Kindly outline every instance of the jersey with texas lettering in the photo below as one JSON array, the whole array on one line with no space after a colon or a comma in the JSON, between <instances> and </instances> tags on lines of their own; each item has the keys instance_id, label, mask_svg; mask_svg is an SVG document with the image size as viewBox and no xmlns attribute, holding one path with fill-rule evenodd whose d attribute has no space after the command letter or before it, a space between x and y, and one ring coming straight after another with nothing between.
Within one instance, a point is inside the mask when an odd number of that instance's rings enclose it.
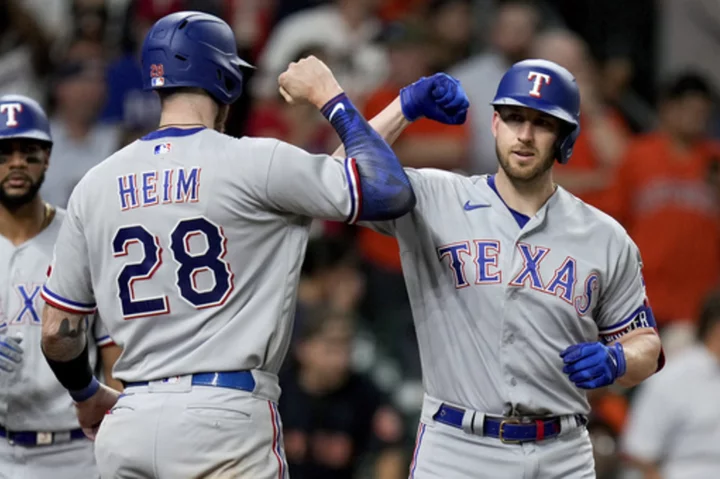
<instances>
[{"instance_id":1,"label":"jersey with texas lettering","mask_svg":"<svg viewBox=\"0 0 720 479\"><path fill-rule=\"evenodd\" d=\"M287 143L265 138L233 138L207 128L183 129L169 128L152 133L122 149L90 171L74 190L54 257L54 267L42 294L50 304L80 313L97 309L115 342L124 349L112 372L117 379L130 383L204 372L259 370L275 376L283 361L289 343L298 282L312 217L353 221L359 213L357 172L353 159L340 160L326 155L312 155Z\"/></svg>"},{"instance_id":2,"label":"jersey with texas lettering","mask_svg":"<svg viewBox=\"0 0 720 479\"><path fill-rule=\"evenodd\" d=\"M654 328L654 320L646 298L638 250L621 226L607 215L586 204L560 187L533 218L525 218L508 208L494 188L494 177L485 176L468 177L432 169L407 170L419 202L413 212L395 221L368 224L379 231L396 236L400 246L402 264L417 331L426 393L433 397L490 414L503 415L513 411L523 414L587 414L590 409L584 391L576 388L562 371L561 351L573 344L600 340L608 343L636 328Z\"/></svg>"},{"instance_id":3,"label":"jersey with texas lettering","mask_svg":"<svg viewBox=\"0 0 720 479\"><path fill-rule=\"evenodd\" d=\"M24 351L20 365L13 373L0 373L0 424L9 429L17 431L33 430L37 431L68 430L77 428L78 424L71 398L50 369L40 347L42 327L41 318L44 303L40 294L52 257L53 248L66 212L59 208L50 224L36 236L18 246L13 245L8 239L0 234L0 333L14 338L22 337L21 347ZM109 345L113 342L100 323L93 315L86 319L89 323L88 341L91 364L95 368L97 356L97 346Z\"/></svg>"}]
</instances>

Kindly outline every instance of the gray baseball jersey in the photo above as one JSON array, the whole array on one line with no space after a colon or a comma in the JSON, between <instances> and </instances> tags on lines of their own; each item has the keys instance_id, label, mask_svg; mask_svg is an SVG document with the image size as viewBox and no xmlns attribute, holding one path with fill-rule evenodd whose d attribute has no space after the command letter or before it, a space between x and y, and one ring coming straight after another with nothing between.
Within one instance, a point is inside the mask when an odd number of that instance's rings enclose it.
<instances>
[{"instance_id":1,"label":"gray baseball jersey","mask_svg":"<svg viewBox=\"0 0 720 479\"><path fill-rule=\"evenodd\" d=\"M0 372L0 424L13 431L61 431L79 428L71 398L52 373L41 351L41 315L44 304L40 294L52 257L53 247L66 214L64 210L58 209L54 218L48 226L35 237L16 247L6 237L0 236L0 324L0 333L13 337L21 336L23 352L21 366L13 373ZM113 344L100 322L92 316L87 319L89 323L89 343L91 362L95 368L97 345Z\"/></svg>"},{"instance_id":2,"label":"gray baseball jersey","mask_svg":"<svg viewBox=\"0 0 720 479\"><path fill-rule=\"evenodd\" d=\"M407 170L418 201L414 211L394 221L371 224L375 229L395 236L399 242L402 264L416 326L426 395L484 413L499 415L511 413L542 415L586 414L590 411L585 392L575 387L563 372L560 352L572 344L601 340L609 342L638 327L651 327L638 250L621 226L604 213L584 203L560 187L537 213L522 228L513 213L489 184L489 176L467 177L432 169Z\"/></svg>"},{"instance_id":3,"label":"gray baseball jersey","mask_svg":"<svg viewBox=\"0 0 720 479\"><path fill-rule=\"evenodd\" d=\"M80 313L98 310L114 341L124 349L114 368L114 377L127 382L150 380L193 373L238 370L262 370L275 375L283 362L289 342L298 281L312 217L354 221L358 216L357 173L353 159L341 160L325 155L313 155L274 139L232 138L211 129L170 129L157 131L125 147L90 171L73 191L55 252L54 266L42 295L51 304Z\"/></svg>"}]
</instances>

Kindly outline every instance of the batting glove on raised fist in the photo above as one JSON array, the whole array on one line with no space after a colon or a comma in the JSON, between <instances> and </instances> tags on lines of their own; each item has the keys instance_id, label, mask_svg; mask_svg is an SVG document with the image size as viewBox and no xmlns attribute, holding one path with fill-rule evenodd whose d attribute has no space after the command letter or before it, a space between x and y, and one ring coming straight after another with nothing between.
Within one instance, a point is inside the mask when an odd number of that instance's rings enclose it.
<instances>
[{"instance_id":1,"label":"batting glove on raised fist","mask_svg":"<svg viewBox=\"0 0 720 479\"><path fill-rule=\"evenodd\" d=\"M0 335L0 369L7 372L13 372L16 368L16 366L22 362L23 349L20 347L21 338L12 338L6 335Z\"/></svg>"},{"instance_id":2,"label":"batting glove on raised fist","mask_svg":"<svg viewBox=\"0 0 720 479\"><path fill-rule=\"evenodd\" d=\"M410 121L414 121L421 117L425 117L446 124L462 124L466 121L467 111L469 107L469 101L459 81L451 76L444 73L437 73L430 77L423 77L419 80L401 89L400 93L401 105L404 116Z\"/></svg>"},{"instance_id":3,"label":"batting glove on raised fist","mask_svg":"<svg viewBox=\"0 0 720 479\"><path fill-rule=\"evenodd\" d=\"M616 343L612 346L606 346L599 342L583 343L570 346L564 351L560 355L564 362L563 372L568 375L570 380L580 389L593 389L603 387L611 384L618 378L624 375L626 371L626 361L623 348L620 343Z\"/></svg>"}]
</instances>

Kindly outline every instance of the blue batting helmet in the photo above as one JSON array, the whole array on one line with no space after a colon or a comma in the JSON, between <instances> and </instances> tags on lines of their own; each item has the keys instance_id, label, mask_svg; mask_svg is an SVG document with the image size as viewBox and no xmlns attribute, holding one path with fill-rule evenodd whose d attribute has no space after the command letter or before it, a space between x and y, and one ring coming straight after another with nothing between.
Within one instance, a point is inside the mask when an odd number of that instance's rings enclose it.
<instances>
[{"instance_id":1,"label":"blue batting helmet","mask_svg":"<svg viewBox=\"0 0 720 479\"><path fill-rule=\"evenodd\" d=\"M167 15L156 22L146 36L142 50L143 85L145 90L181 87L194 87L201 88L222 104L230 104L237 100L241 94L243 77L241 68L254 68L237 55L237 46L233 31L228 24L219 18L209 14L191 11L185 11Z\"/></svg>"},{"instance_id":2,"label":"blue batting helmet","mask_svg":"<svg viewBox=\"0 0 720 479\"><path fill-rule=\"evenodd\" d=\"M11 139L32 139L45 142L52 146L52 140L48 118L40 105L33 99L20 95L4 95L0 97L0 140Z\"/></svg>"},{"instance_id":3,"label":"blue batting helmet","mask_svg":"<svg viewBox=\"0 0 720 479\"><path fill-rule=\"evenodd\" d=\"M503 105L524 107L543 112L560 120L566 124L568 128L563 130L558 142L556 158L562 164L567 163L572 154L573 148L580 131L580 94L575 78L569 71L557 64L546 60L532 59L516 63L506 72L499 83L496 95L491 104L496 107Z\"/></svg>"}]
</instances>

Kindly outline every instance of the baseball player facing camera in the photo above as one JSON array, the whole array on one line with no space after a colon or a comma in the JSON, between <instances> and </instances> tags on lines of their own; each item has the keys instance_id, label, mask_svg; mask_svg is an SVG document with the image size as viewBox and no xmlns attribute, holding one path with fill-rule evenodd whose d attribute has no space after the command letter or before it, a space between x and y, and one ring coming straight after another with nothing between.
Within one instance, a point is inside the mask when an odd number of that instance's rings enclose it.
<instances>
[{"instance_id":1,"label":"baseball player facing camera","mask_svg":"<svg viewBox=\"0 0 720 479\"><path fill-rule=\"evenodd\" d=\"M412 212L394 220L360 223L397 238L419 343L425 395L410 476L414 478L595 478L591 441L585 426L590 407L584 391L617 383L630 388L661 369L664 360L641 273L642 264L637 247L618 223L552 182L554 162L568 163L579 132L580 96L574 77L565 69L549 61L529 60L514 64L501 79L494 100L492 128L499 165L497 174L469 177L433 169L406 169L417 200ZM404 115L411 120L416 114L406 101L401 112L377 116L369 122L389 143L399 136L395 121ZM417 90L410 88L402 91L401 100L414 95Z\"/></svg>"},{"instance_id":2,"label":"baseball player facing camera","mask_svg":"<svg viewBox=\"0 0 720 479\"><path fill-rule=\"evenodd\" d=\"M56 379L40 351L42 301L40 291L52 259L53 248L67 213L43 201L39 193L50 161L53 142L46 114L36 101L21 95L0 95L0 479L70 479L98 477L91 441L86 438L79 426L70 397ZM91 316L84 319L90 368L101 362L106 382L111 385L110 373L119 352L97 317Z\"/></svg>"},{"instance_id":3,"label":"baseball player facing camera","mask_svg":"<svg viewBox=\"0 0 720 479\"><path fill-rule=\"evenodd\" d=\"M298 282L312 217L346 221L388 221L410 212L416 200L408 178L388 144L365 122L324 64L312 56L293 64L278 78L283 94L291 102L309 101L319 109L337 132L348 155L340 160L327 155L313 155L286 143L270 138L232 138L221 133L227 109L241 95L244 70L251 67L237 56L233 30L219 18L199 12L179 12L160 19L148 32L141 52L145 87L158 92L163 106L159 129L125 147L98 165L80 181L69 200L67 218L59 234L51 275L43 288L44 308L42 347L49 366L75 402L77 415L86 434L95 440L95 453L101 477L242 478L264 479L288 477L277 405L280 390L277 375L290 341ZM89 366L83 315L98 310L113 339L124 348L112 374L126 385L123 396L97 382ZM424 80L425 89L412 87L418 94L397 103L418 113L463 122L468 102L460 89L451 96L426 96L424 92L449 81L444 76Z\"/></svg>"}]
</instances>

